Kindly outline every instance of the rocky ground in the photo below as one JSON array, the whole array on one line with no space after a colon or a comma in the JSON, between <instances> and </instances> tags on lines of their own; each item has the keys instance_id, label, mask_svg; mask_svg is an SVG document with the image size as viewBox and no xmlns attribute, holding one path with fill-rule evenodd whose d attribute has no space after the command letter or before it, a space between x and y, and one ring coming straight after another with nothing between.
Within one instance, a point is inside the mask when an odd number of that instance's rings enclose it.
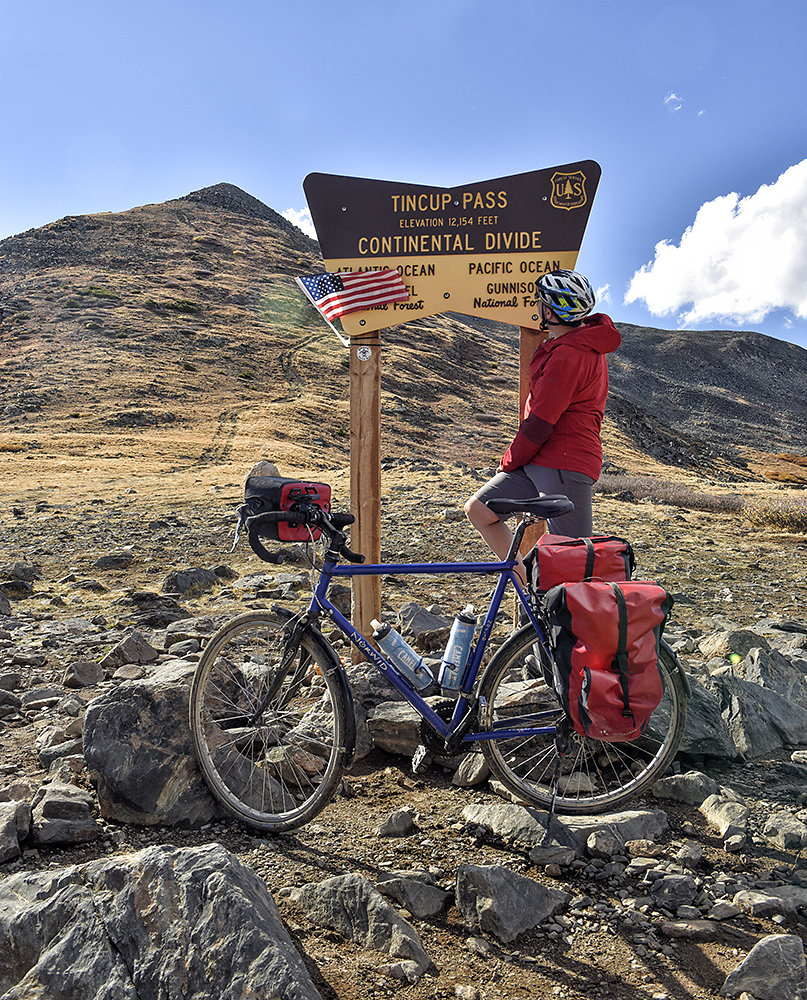
<instances>
[{"instance_id":1,"label":"rocky ground","mask_svg":"<svg viewBox=\"0 0 807 1000\"><path fill-rule=\"evenodd\" d=\"M689 759L680 766L687 772L693 765L742 796L750 810L745 846L728 852L715 820L685 801L649 798L636 805L665 812L667 826L654 843L611 844L609 853L584 850L572 865L552 866L531 860L529 845L515 842L500 826L467 811L501 801L487 788L461 788L451 783L451 772L435 765L425 776L413 776L406 758L376 750L356 764L334 801L313 823L292 834L266 838L224 819L195 830L99 820L98 836L84 844L52 845L22 842L22 857L6 861L1 874L44 871L97 858L124 858L150 845L191 846L219 842L264 879L322 997L506 997L535 994L568 998L716 998L727 976L762 937L786 933L807 939L807 924L798 907L729 909L727 919L703 921L717 901L729 904L740 891L766 892L807 882L799 853L762 835L771 813L785 811L796 817L804 804L804 769L790 759L793 746L750 760ZM178 599L184 614L216 621L268 602L270 592L299 603L305 590L281 574L302 572L300 566L279 567L275 591L242 591L237 582L263 569L244 544L230 554L238 484L221 484L208 498L151 498L135 483L116 493L77 482L70 497L37 486L3 501L0 556L9 615L0 620L3 673L0 730L0 798L32 797L48 778L49 747L63 746L78 735L85 704L118 683L112 666L91 673L107 652L135 628L168 658L157 596L171 570L217 567L220 576L209 589ZM804 536L751 530L739 513L718 514L641 499L637 502L600 497L596 510L597 528L631 538L638 553L639 575L660 580L677 598L670 636L695 656L700 637L732 627L761 627L766 619L802 621L807 595ZM455 904L422 919L401 904L434 966L416 983L401 985L387 975L388 957L359 946L335 929L323 929L292 891L330 876L358 873L375 884L395 870L428 872L438 885L455 892L457 874L463 865L497 866L570 895L566 908L508 942L475 926ZM483 553L460 514L461 503L487 471L390 455L384 471L384 557L419 560ZM491 583L444 577L384 581L384 610L393 611L410 599L451 613L469 601L482 606ZM661 877L688 876L689 893L672 903L658 895ZM401 809L410 817L397 836L380 836L379 826ZM347 469L330 473L337 499L346 494ZM80 768L76 782L92 793L90 777ZM60 750L53 768L63 780L66 766ZM732 484L711 483L702 487L727 492Z\"/></svg>"},{"instance_id":2,"label":"rocky ground","mask_svg":"<svg viewBox=\"0 0 807 1000\"><path fill-rule=\"evenodd\" d=\"M742 714L758 751L744 760L693 751L679 769L706 772L723 796L703 812L699 801L712 786L690 777L668 798L643 800L647 836L596 837L559 862L536 856L530 833L514 836L514 815L489 812L495 806L510 808L488 784L461 788L440 765L415 778L406 757L377 747L356 764L334 800L314 822L294 833L269 839L219 817L196 829L104 817L81 751L85 709L149 669L192 670L200 642L217 623L246 608L305 600L303 566L286 564L256 587L247 582L264 568L244 544L230 553L235 513L247 469L266 456L288 474L331 482L337 505L348 503L348 355L295 290L293 277L322 268L316 245L263 205L227 184L173 202L98 216L70 217L2 242L0 249L0 730L0 926L27 892L44 899L42 919L25 918L14 948L0 947L0 996L46 995L30 982L14 992L11 969L31 928L52 927L72 908L101 918L110 879L144 919L118 942L148 930L155 981L138 996L186 996L182 929L160 949L160 920L184 929L176 899L204 898L219 872L260 903L248 866L273 896L312 981L311 990L282 996L496 999L523 996L627 1000L717 998L726 978L760 940L807 941L802 898L805 764L790 756L807 746L804 720L805 536L753 525L741 511L804 498L803 351L754 335L653 331L624 326L603 433L610 474L627 470L647 483L597 498L595 527L633 541L640 575L662 582L677 599L670 633L701 693L726 695L714 729ZM484 552L461 515L462 502L488 475L516 430L518 363L514 330L447 315L385 331L382 376L383 559L420 560L481 556ZM334 876L360 876L376 886L397 870L416 871L383 919L410 922L431 965L412 983L390 977L390 955L357 943L355 931L371 910L361 906L352 931L332 915L325 929L310 886ZM490 579L413 577L384 580L383 611L390 616L409 600L452 614L469 602L485 605ZM493 868L499 896L518 917L524 893L565 900L528 930L483 926L467 909L470 867ZM102 927L91 925L82 956L104 990L122 950L111 947L114 899ZM241 922L223 905L218 924L199 936L205 987L220 1000L220 938ZM793 1000L780 976L795 962L780 953L749 994ZM743 671L778 672L791 697L749 697ZM752 629L764 655L724 647L703 645L715 633ZM144 668L110 654L136 630L157 658ZM203 886L140 879L143 868L164 866L209 879ZM176 571L198 570L205 588L173 598ZM739 832L725 821L731 794L742 797L748 809ZM426 914L412 886L444 892L444 905ZM168 718L176 737L186 736L183 709ZM74 832L56 844L46 833L66 823ZM176 618L191 623L185 636L167 627ZM278 924L268 916L260 926L276 937ZM74 957L62 951L53 959L75 968ZM348 881L354 901L368 889ZM53 946L79 944L67 933ZM134 995L123 981L116 995Z\"/></svg>"}]
</instances>

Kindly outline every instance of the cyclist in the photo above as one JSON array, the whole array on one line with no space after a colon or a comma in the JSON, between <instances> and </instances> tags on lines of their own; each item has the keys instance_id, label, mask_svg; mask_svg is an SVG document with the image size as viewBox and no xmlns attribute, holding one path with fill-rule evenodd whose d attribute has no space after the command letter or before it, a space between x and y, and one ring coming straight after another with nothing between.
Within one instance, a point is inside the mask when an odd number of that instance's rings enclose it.
<instances>
[{"instance_id":1,"label":"cyclist","mask_svg":"<svg viewBox=\"0 0 807 1000\"><path fill-rule=\"evenodd\" d=\"M596 298L588 280L578 272L562 269L546 273L535 283L541 318L539 332L545 335L530 363L530 389L519 431L500 462L498 473L465 504L466 515L488 545L501 558L506 558L513 536L503 521L484 504L494 498L523 499L541 494L564 494L574 502L575 510L551 521L551 532L576 537L592 535L592 492L602 468L601 426L608 389L607 355L618 347L622 338L608 315L592 313Z\"/></svg>"}]
</instances>

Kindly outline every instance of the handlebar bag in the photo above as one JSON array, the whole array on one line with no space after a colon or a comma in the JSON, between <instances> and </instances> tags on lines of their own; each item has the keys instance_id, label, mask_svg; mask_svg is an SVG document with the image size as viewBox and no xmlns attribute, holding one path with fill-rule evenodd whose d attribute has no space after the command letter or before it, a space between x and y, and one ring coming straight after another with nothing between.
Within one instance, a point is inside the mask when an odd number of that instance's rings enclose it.
<instances>
[{"instance_id":1,"label":"handlebar bag","mask_svg":"<svg viewBox=\"0 0 807 1000\"><path fill-rule=\"evenodd\" d=\"M244 495L245 517L251 517L262 513L293 510L298 503L313 504L330 513L331 488L326 484L281 477L265 476L254 476L247 478ZM291 525L282 521L263 525L259 529L260 537L276 541L308 541L320 537L319 528L312 531L305 525Z\"/></svg>"},{"instance_id":2,"label":"handlebar bag","mask_svg":"<svg viewBox=\"0 0 807 1000\"><path fill-rule=\"evenodd\" d=\"M628 541L620 537L607 535L576 538L545 533L524 558L530 592L534 600L538 600L545 592L560 584L592 580L619 581L630 580L635 566L635 560L632 548Z\"/></svg>"},{"instance_id":3,"label":"handlebar bag","mask_svg":"<svg viewBox=\"0 0 807 1000\"><path fill-rule=\"evenodd\" d=\"M661 586L651 581L600 582L594 581L561 585L552 589L545 599L554 656L553 678L556 691L576 733L607 742L631 741L641 735L662 698L663 687L658 665L659 645L664 626L672 606L672 598Z\"/></svg>"}]
</instances>

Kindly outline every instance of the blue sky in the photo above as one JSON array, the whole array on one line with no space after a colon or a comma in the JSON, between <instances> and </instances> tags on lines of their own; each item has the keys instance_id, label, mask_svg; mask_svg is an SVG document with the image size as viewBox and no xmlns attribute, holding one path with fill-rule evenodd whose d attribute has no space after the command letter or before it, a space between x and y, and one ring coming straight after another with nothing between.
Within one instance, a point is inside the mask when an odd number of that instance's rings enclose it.
<instances>
[{"instance_id":1,"label":"blue sky","mask_svg":"<svg viewBox=\"0 0 807 1000\"><path fill-rule=\"evenodd\" d=\"M805 0L757 3L746 0L583 0L565 5L536 0L351 0L350 4L256 0L107 3L56 0L0 0L0 98L3 150L0 160L0 238L70 215L111 211L167 200L222 181L235 184L304 225L303 177L314 171L448 187L586 159L598 160L604 170L577 265L601 292L600 307L618 320L667 328L756 330L807 347L807 65L803 50L807 15Z\"/></svg>"}]
</instances>

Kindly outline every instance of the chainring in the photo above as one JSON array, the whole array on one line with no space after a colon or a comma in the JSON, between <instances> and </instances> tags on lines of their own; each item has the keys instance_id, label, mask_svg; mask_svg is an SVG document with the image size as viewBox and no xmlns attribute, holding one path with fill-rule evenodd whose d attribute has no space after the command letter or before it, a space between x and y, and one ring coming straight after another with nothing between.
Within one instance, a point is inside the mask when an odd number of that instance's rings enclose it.
<instances>
[{"instance_id":1,"label":"chainring","mask_svg":"<svg viewBox=\"0 0 807 1000\"><path fill-rule=\"evenodd\" d=\"M420 723L419 735L421 743L431 755L444 757L456 755L460 751L455 747L449 747L446 742L432 727L424 717ZM449 723L456 709L457 699L445 698L430 704L432 709L445 723ZM478 708L474 707L472 725L474 725Z\"/></svg>"},{"instance_id":2,"label":"chainring","mask_svg":"<svg viewBox=\"0 0 807 1000\"><path fill-rule=\"evenodd\" d=\"M419 731L421 744L426 747L427 751L433 755L446 755L447 749L445 741L432 727L426 719L422 717ZM429 704L433 711L439 716L441 720L447 723L451 720L456 706L456 699L445 698Z\"/></svg>"}]
</instances>

